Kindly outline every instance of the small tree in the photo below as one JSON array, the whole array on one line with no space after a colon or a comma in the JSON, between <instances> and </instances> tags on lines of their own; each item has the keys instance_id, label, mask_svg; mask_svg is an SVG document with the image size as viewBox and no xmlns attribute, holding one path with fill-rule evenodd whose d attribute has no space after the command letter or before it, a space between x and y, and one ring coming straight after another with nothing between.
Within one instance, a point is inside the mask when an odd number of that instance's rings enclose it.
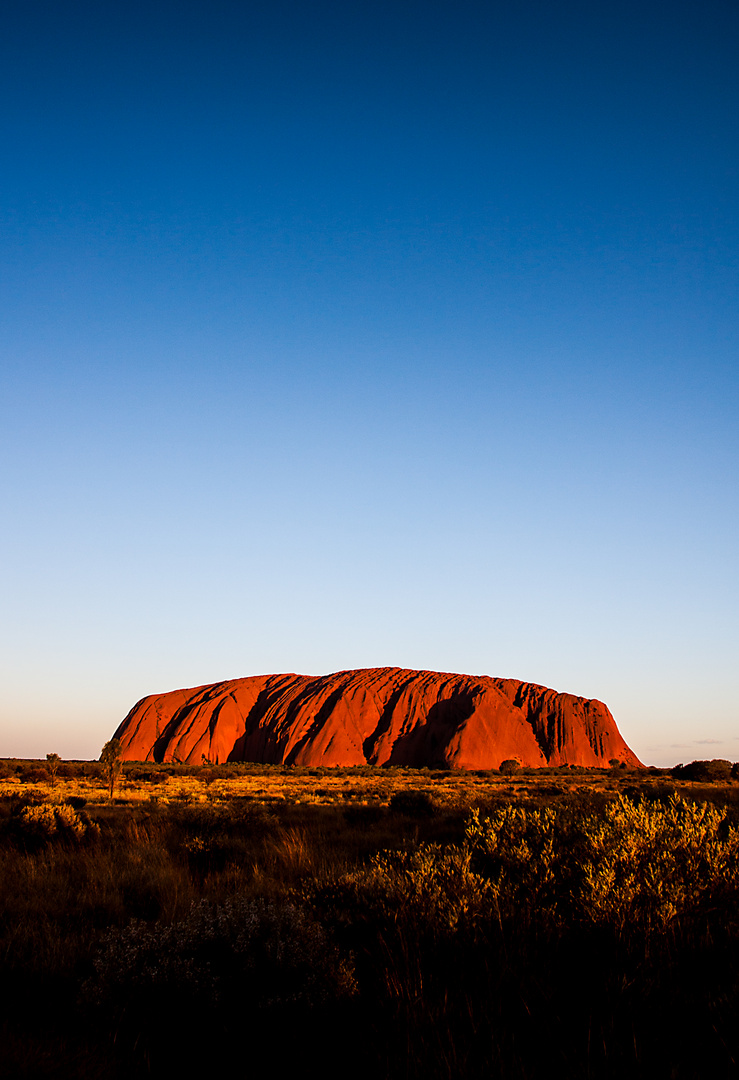
<instances>
[{"instance_id":1,"label":"small tree","mask_svg":"<svg viewBox=\"0 0 739 1080\"><path fill-rule=\"evenodd\" d=\"M499 768L500 773L506 775L512 775L518 773L521 767L520 762L514 758L512 759L507 759L501 762Z\"/></svg>"},{"instance_id":2,"label":"small tree","mask_svg":"<svg viewBox=\"0 0 739 1080\"><path fill-rule=\"evenodd\" d=\"M46 755L47 767L51 780L51 786L54 787L58 771L62 761L61 757L55 753L49 753Z\"/></svg>"},{"instance_id":3,"label":"small tree","mask_svg":"<svg viewBox=\"0 0 739 1080\"><path fill-rule=\"evenodd\" d=\"M112 799L116 781L122 769L121 744L119 739L114 738L106 742L101 752L100 761L104 767L109 789L109 797Z\"/></svg>"}]
</instances>

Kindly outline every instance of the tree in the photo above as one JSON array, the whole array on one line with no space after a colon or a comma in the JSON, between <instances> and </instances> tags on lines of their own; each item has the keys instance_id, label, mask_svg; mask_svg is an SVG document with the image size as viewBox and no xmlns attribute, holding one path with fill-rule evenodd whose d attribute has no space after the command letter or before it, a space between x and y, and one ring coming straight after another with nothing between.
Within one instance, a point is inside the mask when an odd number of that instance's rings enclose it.
<instances>
[{"instance_id":1,"label":"tree","mask_svg":"<svg viewBox=\"0 0 739 1080\"><path fill-rule=\"evenodd\" d=\"M100 757L100 762L104 767L109 789L109 797L112 799L116 781L122 769L122 749L120 739L114 738L107 742L102 749Z\"/></svg>"},{"instance_id":2,"label":"tree","mask_svg":"<svg viewBox=\"0 0 739 1080\"><path fill-rule=\"evenodd\" d=\"M51 780L51 786L54 787L57 774L62 761L61 757L55 753L49 753L46 755L47 767Z\"/></svg>"}]
</instances>

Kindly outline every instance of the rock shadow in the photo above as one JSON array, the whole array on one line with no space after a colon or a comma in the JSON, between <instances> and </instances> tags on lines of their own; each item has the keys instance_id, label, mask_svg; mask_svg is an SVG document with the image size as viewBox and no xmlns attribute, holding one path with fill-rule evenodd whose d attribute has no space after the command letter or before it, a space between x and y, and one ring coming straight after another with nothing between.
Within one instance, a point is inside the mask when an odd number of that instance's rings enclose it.
<instances>
[{"instance_id":1,"label":"rock shadow","mask_svg":"<svg viewBox=\"0 0 739 1080\"><path fill-rule=\"evenodd\" d=\"M471 691L461 691L434 704L429 710L425 720L395 741L387 765L425 766L435 768L448 766L447 753L449 744L461 725L472 715L475 709L475 694Z\"/></svg>"}]
</instances>

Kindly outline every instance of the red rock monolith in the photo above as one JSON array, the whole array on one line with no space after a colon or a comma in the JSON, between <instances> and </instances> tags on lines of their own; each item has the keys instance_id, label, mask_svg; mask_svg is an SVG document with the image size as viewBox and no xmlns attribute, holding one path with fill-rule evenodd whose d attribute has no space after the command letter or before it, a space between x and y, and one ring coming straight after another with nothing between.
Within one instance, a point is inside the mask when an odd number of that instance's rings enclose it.
<instances>
[{"instance_id":1,"label":"red rock monolith","mask_svg":"<svg viewBox=\"0 0 739 1080\"><path fill-rule=\"evenodd\" d=\"M497 768L503 760L515 758L524 766L606 765L614 758L634 767L642 764L621 737L612 715L603 703L516 680L394 668L347 670L319 677L293 674L254 676L144 697L133 707L114 734L121 742L124 759L191 763L241 761L308 766L394 765L472 769Z\"/></svg>"}]
</instances>

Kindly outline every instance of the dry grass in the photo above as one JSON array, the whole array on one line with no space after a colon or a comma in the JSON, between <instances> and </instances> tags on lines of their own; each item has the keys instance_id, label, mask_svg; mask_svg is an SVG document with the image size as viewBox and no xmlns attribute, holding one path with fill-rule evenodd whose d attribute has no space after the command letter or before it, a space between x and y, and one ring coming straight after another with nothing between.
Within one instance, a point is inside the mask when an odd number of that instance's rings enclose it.
<instances>
[{"instance_id":1,"label":"dry grass","mask_svg":"<svg viewBox=\"0 0 739 1080\"><path fill-rule=\"evenodd\" d=\"M487 802L491 797L556 798L563 795L605 793L632 788L658 795L673 791L706 797L720 791L739 794L739 785L714 785L674 779L667 770L559 769L525 770L511 777L493 771L474 772L396 768L294 768L243 764L217 767L184 767L127 763L116 786L115 799L118 804L209 802L238 799L251 800L261 804L323 805L352 804L386 807L394 794L409 788L426 792L440 808L464 807ZM58 804L74 796L93 804L108 803L107 784L101 775L60 775L53 786L49 777L25 781L21 775L0 775L0 799L35 791ZM43 774L43 762L33 768L26 762L28 773ZM66 764L67 771L75 773L75 764Z\"/></svg>"},{"instance_id":2,"label":"dry grass","mask_svg":"<svg viewBox=\"0 0 739 1080\"><path fill-rule=\"evenodd\" d=\"M281 1046L285 1067L301 1068L304 1045L321 1045L324 1076L343 1076L349 1066L360 1077L497 1077L530 1080L555 1074L603 1080L636 1075L658 1080L735 1076L739 949L736 824L739 785L678 782L665 773L566 769L516 774L357 769L317 770L242 766L195 769L127 764L112 802L93 765L62 765L53 786L36 763L6 763L0 786L0 988L10 1003L0 1031L0 1074L21 1077L159 1077L227 1067L235 1045L269 1043ZM281 957L296 933L331 962L322 975L326 987L355 985L357 993L307 1001L299 963L289 969L298 989L290 996L278 978L271 1005L248 1003L238 987L272 955ZM229 1005L191 995L190 964L228 990ZM220 926L246 941L236 970ZM100 984L97 1004L82 993L105 954ZM189 1026L209 1032L199 1043L175 1034ZM268 909L256 938L243 922ZM115 967L125 955L129 981L121 983ZM137 968L128 946L145 958Z\"/></svg>"}]
</instances>

